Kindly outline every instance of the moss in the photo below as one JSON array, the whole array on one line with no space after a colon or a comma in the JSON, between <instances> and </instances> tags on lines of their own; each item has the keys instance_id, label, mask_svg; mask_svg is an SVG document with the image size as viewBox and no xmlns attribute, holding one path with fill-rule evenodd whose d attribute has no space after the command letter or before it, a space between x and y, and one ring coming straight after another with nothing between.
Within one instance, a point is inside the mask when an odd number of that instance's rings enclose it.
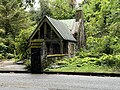
<instances>
[{"instance_id":1,"label":"moss","mask_svg":"<svg viewBox=\"0 0 120 90\"><path fill-rule=\"evenodd\" d=\"M47 57L57 57L68 56L65 54L50 54L52 55L47 55Z\"/></svg>"},{"instance_id":2,"label":"moss","mask_svg":"<svg viewBox=\"0 0 120 90\"><path fill-rule=\"evenodd\" d=\"M30 41L32 42L30 43L39 42L44 42L44 39L35 39Z\"/></svg>"}]
</instances>

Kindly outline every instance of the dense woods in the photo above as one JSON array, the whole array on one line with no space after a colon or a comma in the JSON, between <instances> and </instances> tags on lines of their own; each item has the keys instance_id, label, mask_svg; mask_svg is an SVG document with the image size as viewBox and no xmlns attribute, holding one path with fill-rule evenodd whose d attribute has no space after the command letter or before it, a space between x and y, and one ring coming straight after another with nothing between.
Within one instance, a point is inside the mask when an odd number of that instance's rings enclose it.
<instances>
[{"instance_id":1,"label":"dense woods","mask_svg":"<svg viewBox=\"0 0 120 90\"><path fill-rule=\"evenodd\" d=\"M91 55L95 56L96 54L99 58L105 55L105 57L104 58L108 57L108 61L112 57L114 61L116 57L117 54L119 56L120 54L120 28L120 8L119 1L117 0L111 1L113 0L88 0L83 6L84 15L85 19L85 24L87 39L87 46L86 50L88 50ZM118 57L119 61L120 59L119 57Z\"/></svg>"},{"instance_id":2,"label":"dense woods","mask_svg":"<svg viewBox=\"0 0 120 90\"><path fill-rule=\"evenodd\" d=\"M70 19L75 17L75 11L76 9L74 5L74 2L69 2L72 0L39 0L39 6L40 6L37 10L33 8L35 0L0 0L0 59L9 59L13 58L20 59L28 59L30 58L29 54L29 50L27 44L27 40L30 35L35 28L41 18L45 15L47 15L53 18L58 19ZM83 3L79 4L79 8L83 9L84 15L84 20L86 35L86 48L83 48L85 49L80 48L79 52L76 53L76 57L69 60L65 60L65 64L67 61L67 65L70 61L72 65L73 64L76 64L81 67L78 63L82 64L81 65L85 64L89 64L91 63L95 65L104 66L108 66L116 68L120 68L120 4L119 0L84 0ZM30 11L25 9L29 7Z\"/></svg>"},{"instance_id":3,"label":"dense woods","mask_svg":"<svg viewBox=\"0 0 120 90\"><path fill-rule=\"evenodd\" d=\"M0 35L1 33L0 38L0 58L9 58L16 57L17 54L16 39L19 35L21 32L21 30L29 28L32 24L31 22L29 13L27 13L21 5L21 3L16 0L3 0L1 1L0 2Z\"/></svg>"}]
</instances>

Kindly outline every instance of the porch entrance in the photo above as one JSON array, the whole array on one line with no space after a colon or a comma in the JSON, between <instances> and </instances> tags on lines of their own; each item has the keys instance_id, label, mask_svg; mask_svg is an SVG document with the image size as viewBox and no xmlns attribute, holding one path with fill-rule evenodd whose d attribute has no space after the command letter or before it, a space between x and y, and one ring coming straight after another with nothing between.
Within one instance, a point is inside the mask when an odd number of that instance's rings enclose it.
<instances>
[{"instance_id":1,"label":"porch entrance","mask_svg":"<svg viewBox=\"0 0 120 90\"><path fill-rule=\"evenodd\" d=\"M40 54L41 48L31 48L31 72L34 73L40 73L41 71L41 52Z\"/></svg>"},{"instance_id":2,"label":"porch entrance","mask_svg":"<svg viewBox=\"0 0 120 90\"><path fill-rule=\"evenodd\" d=\"M31 43L31 73L41 73L42 71L43 66L42 68L42 62L43 48L42 50L43 46L43 40L41 39L35 39L37 40L32 40Z\"/></svg>"}]
</instances>

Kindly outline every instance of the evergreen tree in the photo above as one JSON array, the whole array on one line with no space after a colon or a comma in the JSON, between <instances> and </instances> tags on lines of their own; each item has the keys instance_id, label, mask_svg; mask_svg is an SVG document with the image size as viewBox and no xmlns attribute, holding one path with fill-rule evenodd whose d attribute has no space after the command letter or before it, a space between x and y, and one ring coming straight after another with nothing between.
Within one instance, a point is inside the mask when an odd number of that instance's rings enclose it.
<instances>
[{"instance_id":1,"label":"evergreen tree","mask_svg":"<svg viewBox=\"0 0 120 90\"><path fill-rule=\"evenodd\" d=\"M12 55L15 51L15 39L19 33L21 29L27 29L31 23L30 19L29 18L29 14L22 8L24 7L19 6L22 4L17 1L19 0L1 0L0 3L0 29L4 31L5 33L0 36L5 39L3 43L7 46L6 54L8 53L12 53Z\"/></svg>"},{"instance_id":2,"label":"evergreen tree","mask_svg":"<svg viewBox=\"0 0 120 90\"><path fill-rule=\"evenodd\" d=\"M119 0L86 0L86 1L83 6L83 9L85 17L85 27L87 35L87 45L89 50L93 50L93 52L95 51L97 52L109 54L116 54L120 53L120 38L119 40L120 36L120 4Z\"/></svg>"},{"instance_id":3,"label":"evergreen tree","mask_svg":"<svg viewBox=\"0 0 120 90\"><path fill-rule=\"evenodd\" d=\"M50 1L48 0L39 0L40 4L40 9L41 17L45 16L46 15L50 16L51 15L51 11L49 7L50 3Z\"/></svg>"},{"instance_id":4,"label":"evergreen tree","mask_svg":"<svg viewBox=\"0 0 120 90\"><path fill-rule=\"evenodd\" d=\"M69 0L53 0L52 2L51 0L50 7L52 15L53 18L60 19L70 19L74 17L75 13L75 9L72 7L71 6Z\"/></svg>"}]
</instances>

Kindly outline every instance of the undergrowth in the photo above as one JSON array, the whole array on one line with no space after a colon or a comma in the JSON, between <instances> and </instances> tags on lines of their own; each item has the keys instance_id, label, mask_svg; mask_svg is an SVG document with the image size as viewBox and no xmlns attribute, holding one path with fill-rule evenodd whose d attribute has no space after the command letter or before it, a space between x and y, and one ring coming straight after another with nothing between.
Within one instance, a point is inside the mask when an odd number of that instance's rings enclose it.
<instances>
[{"instance_id":1,"label":"undergrowth","mask_svg":"<svg viewBox=\"0 0 120 90\"><path fill-rule=\"evenodd\" d=\"M56 60L56 63L55 61L54 65L58 65L60 67L55 68L51 68L49 67L44 70L46 71L55 71L70 72L118 72L116 73L120 72L120 55L110 55L104 54L104 53L99 56L94 55L92 56L89 52L87 56L85 52L83 56L82 55L78 55L72 58L65 58L61 60Z\"/></svg>"}]
</instances>

